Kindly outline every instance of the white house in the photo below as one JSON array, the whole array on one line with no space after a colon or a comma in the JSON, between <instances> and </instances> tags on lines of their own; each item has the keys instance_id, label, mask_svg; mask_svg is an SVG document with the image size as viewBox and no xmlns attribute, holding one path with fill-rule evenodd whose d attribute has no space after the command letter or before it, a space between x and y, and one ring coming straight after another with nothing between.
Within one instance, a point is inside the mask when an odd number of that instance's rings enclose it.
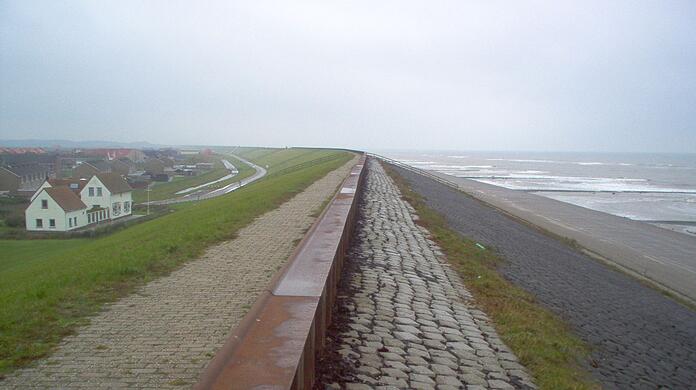
<instances>
[{"instance_id":1,"label":"white house","mask_svg":"<svg viewBox=\"0 0 696 390\"><path fill-rule=\"evenodd\" d=\"M41 192L42 188L61 187L67 187L77 194L79 198L79 193L86 183L86 179L60 179L48 178L44 180L44 181L30 198L30 201L33 201Z\"/></svg>"},{"instance_id":2,"label":"white house","mask_svg":"<svg viewBox=\"0 0 696 390\"><path fill-rule=\"evenodd\" d=\"M37 191L38 193L25 211L26 223L27 230L42 231L69 231L87 224L87 207L75 193L67 187L42 187Z\"/></svg>"},{"instance_id":3,"label":"white house","mask_svg":"<svg viewBox=\"0 0 696 390\"><path fill-rule=\"evenodd\" d=\"M103 221L116 219L132 214L132 189L123 177L115 173L103 173L92 176L88 181L52 180L46 180L32 197L31 202L25 212L27 230L40 231L66 231Z\"/></svg>"},{"instance_id":4,"label":"white house","mask_svg":"<svg viewBox=\"0 0 696 390\"><path fill-rule=\"evenodd\" d=\"M87 206L88 210L88 223L93 223L103 219L105 214L106 219L114 220L131 214L132 210L132 189L125 179L117 173L101 173L93 176L89 179L80 193L80 197Z\"/></svg>"}]
</instances>

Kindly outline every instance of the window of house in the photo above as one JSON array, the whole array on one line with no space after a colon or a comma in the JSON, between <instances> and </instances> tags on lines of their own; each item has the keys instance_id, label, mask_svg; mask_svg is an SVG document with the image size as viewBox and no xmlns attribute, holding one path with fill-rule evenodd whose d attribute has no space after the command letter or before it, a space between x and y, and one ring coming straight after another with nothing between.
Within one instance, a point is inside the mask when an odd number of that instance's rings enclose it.
<instances>
[{"instance_id":1,"label":"window of house","mask_svg":"<svg viewBox=\"0 0 696 390\"><path fill-rule=\"evenodd\" d=\"M51 228L55 228L56 224L55 223L55 219L49 219L49 227Z\"/></svg>"},{"instance_id":2,"label":"window of house","mask_svg":"<svg viewBox=\"0 0 696 390\"><path fill-rule=\"evenodd\" d=\"M94 187L89 187L89 196L92 197L94 196Z\"/></svg>"},{"instance_id":3,"label":"window of house","mask_svg":"<svg viewBox=\"0 0 696 390\"><path fill-rule=\"evenodd\" d=\"M130 206L131 206L129 201L125 201L123 204L123 209L124 213L129 213L130 211Z\"/></svg>"},{"instance_id":4,"label":"window of house","mask_svg":"<svg viewBox=\"0 0 696 390\"><path fill-rule=\"evenodd\" d=\"M89 225L92 221L91 220L92 214L87 214L88 219L88 223Z\"/></svg>"},{"instance_id":5,"label":"window of house","mask_svg":"<svg viewBox=\"0 0 696 390\"><path fill-rule=\"evenodd\" d=\"M42 219L36 219L36 227L39 228L43 228L43 223Z\"/></svg>"},{"instance_id":6,"label":"window of house","mask_svg":"<svg viewBox=\"0 0 696 390\"><path fill-rule=\"evenodd\" d=\"M47 209L48 207L48 201L46 199L42 199L41 202L41 208L43 209Z\"/></svg>"},{"instance_id":7,"label":"window of house","mask_svg":"<svg viewBox=\"0 0 696 390\"><path fill-rule=\"evenodd\" d=\"M120 215L121 211L121 204L120 202L116 202L112 204L112 215L116 216Z\"/></svg>"},{"instance_id":8,"label":"window of house","mask_svg":"<svg viewBox=\"0 0 696 390\"><path fill-rule=\"evenodd\" d=\"M69 218L69 227L72 227L73 225L73 219L71 218Z\"/></svg>"},{"instance_id":9,"label":"window of house","mask_svg":"<svg viewBox=\"0 0 696 390\"><path fill-rule=\"evenodd\" d=\"M74 226L77 226L77 217L74 217Z\"/></svg>"},{"instance_id":10,"label":"window of house","mask_svg":"<svg viewBox=\"0 0 696 390\"><path fill-rule=\"evenodd\" d=\"M102 195L102 187L97 187L97 196L101 197Z\"/></svg>"}]
</instances>

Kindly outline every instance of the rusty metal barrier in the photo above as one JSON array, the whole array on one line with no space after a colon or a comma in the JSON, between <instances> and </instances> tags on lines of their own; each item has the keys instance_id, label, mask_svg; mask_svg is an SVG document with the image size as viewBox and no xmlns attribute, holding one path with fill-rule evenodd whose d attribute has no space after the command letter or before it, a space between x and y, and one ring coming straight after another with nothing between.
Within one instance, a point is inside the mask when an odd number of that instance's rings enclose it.
<instances>
[{"instance_id":1,"label":"rusty metal barrier","mask_svg":"<svg viewBox=\"0 0 696 390\"><path fill-rule=\"evenodd\" d=\"M325 341L326 330L331 322L331 309L335 300L337 285L353 229L358 200L364 178L366 156L363 155L337 193L294 251L285 267L276 275L269 288L257 301L212 360L195 388L200 389L311 389L314 382L315 365Z\"/></svg>"}]
</instances>

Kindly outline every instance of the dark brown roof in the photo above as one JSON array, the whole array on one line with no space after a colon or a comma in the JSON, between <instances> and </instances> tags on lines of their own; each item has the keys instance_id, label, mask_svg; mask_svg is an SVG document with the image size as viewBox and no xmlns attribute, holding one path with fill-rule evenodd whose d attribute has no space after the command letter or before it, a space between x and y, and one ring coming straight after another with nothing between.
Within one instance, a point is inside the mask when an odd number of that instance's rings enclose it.
<instances>
[{"instance_id":1,"label":"dark brown roof","mask_svg":"<svg viewBox=\"0 0 696 390\"><path fill-rule=\"evenodd\" d=\"M99 170L101 172L110 172L111 170L111 165L109 162L102 160L97 160L95 161L90 161L89 164L93 166Z\"/></svg>"},{"instance_id":2,"label":"dark brown roof","mask_svg":"<svg viewBox=\"0 0 696 390\"><path fill-rule=\"evenodd\" d=\"M87 182L87 179L75 179L69 178L61 179L49 178L48 183L53 187L67 187L77 194L82 190Z\"/></svg>"},{"instance_id":3,"label":"dark brown roof","mask_svg":"<svg viewBox=\"0 0 696 390\"><path fill-rule=\"evenodd\" d=\"M64 211L73 211L83 209L87 207L77 195L67 187L51 187L43 189L49 196L55 200Z\"/></svg>"},{"instance_id":4,"label":"dark brown roof","mask_svg":"<svg viewBox=\"0 0 696 390\"><path fill-rule=\"evenodd\" d=\"M102 173L96 175L97 177L112 194L116 194L121 193L132 191L132 189L126 180L120 175L116 173Z\"/></svg>"},{"instance_id":5,"label":"dark brown roof","mask_svg":"<svg viewBox=\"0 0 696 390\"><path fill-rule=\"evenodd\" d=\"M83 166L89 167L91 171L98 172L99 172L99 168L96 167L96 166L89 162L81 162L76 168L85 165Z\"/></svg>"}]
</instances>

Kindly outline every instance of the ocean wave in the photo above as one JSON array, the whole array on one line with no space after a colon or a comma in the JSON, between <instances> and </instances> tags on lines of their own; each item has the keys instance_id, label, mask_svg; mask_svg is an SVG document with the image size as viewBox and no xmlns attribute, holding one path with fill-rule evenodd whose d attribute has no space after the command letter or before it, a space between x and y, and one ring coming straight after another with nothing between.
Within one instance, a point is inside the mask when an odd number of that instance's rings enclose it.
<instances>
[{"instance_id":1,"label":"ocean wave","mask_svg":"<svg viewBox=\"0 0 696 390\"><path fill-rule=\"evenodd\" d=\"M518 190L557 191L573 191L630 192L683 193L696 194L696 189L668 187L662 187L650 184L649 180L643 179L613 178L593 177L595 178L563 176L530 176L516 176L502 177L498 176L482 177L475 178L475 180L489 184L496 185L511 189Z\"/></svg>"},{"instance_id":2,"label":"ocean wave","mask_svg":"<svg viewBox=\"0 0 696 390\"><path fill-rule=\"evenodd\" d=\"M520 162L524 162L543 163L565 163L562 161L548 160L526 159L514 159L494 158L488 158L485 160L492 161L501 161Z\"/></svg>"}]
</instances>

